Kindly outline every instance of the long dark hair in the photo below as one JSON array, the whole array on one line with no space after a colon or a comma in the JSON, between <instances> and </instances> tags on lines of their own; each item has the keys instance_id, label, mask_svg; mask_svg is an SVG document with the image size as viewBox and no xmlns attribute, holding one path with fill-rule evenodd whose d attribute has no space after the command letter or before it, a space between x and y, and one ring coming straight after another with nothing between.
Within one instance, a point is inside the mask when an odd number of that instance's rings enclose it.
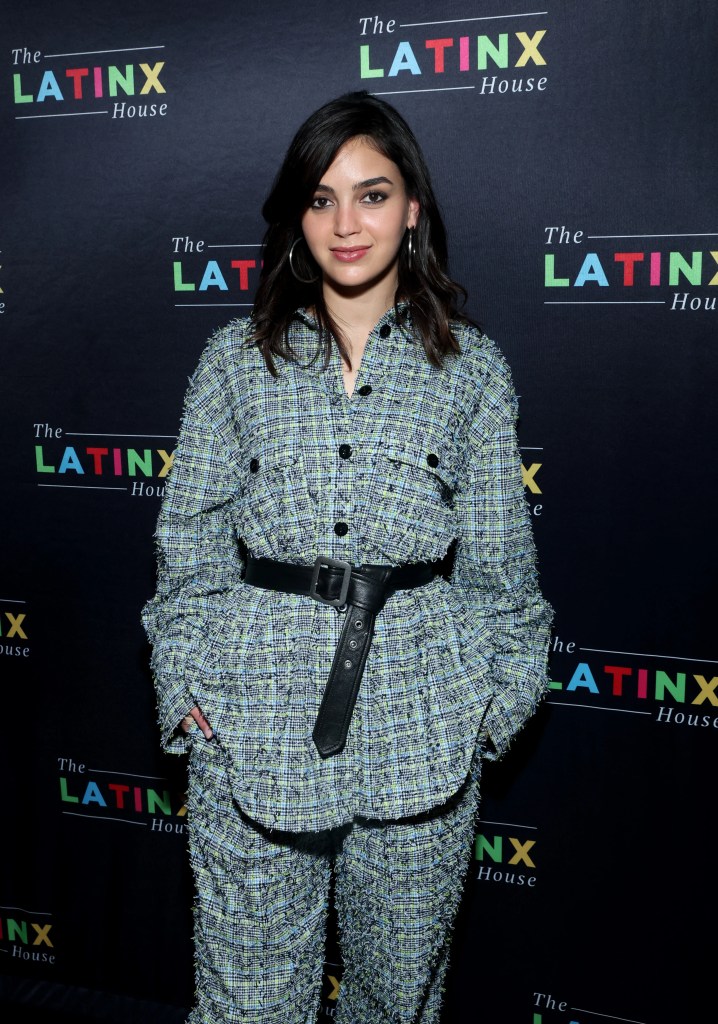
<instances>
[{"instance_id":1,"label":"long dark hair","mask_svg":"<svg viewBox=\"0 0 718 1024\"><path fill-rule=\"evenodd\" d=\"M345 94L321 107L304 122L293 139L261 212L268 224L264 240L263 264L253 310L253 341L260 346L269 370L276 376L275 356L293 360L288 329L300 307L313 308L319 328L317 356L322 352L327 364L335 343L347 365L351 363L341 331L332 318L323 299L321 273L304 242L297 245L292 257L295 269L308 283L300 282L291 270L289 255L293 242L302 238L301 221L319 182L341 147L351 139L361 136L400 168L408 197L418 200L420 209L413 239L413 251L410 269L407 244L402 243L399 254L396 303L407 301L410 319L422 342L429 362L440 367L446 354L459 351L459 346L450 329L450 320L471 321L458 310L466 299L466 291L448 277L446 232L432 188L429 172L416 138L403 118L390 104L362 91Z\"/></svg>"}]
</instances>

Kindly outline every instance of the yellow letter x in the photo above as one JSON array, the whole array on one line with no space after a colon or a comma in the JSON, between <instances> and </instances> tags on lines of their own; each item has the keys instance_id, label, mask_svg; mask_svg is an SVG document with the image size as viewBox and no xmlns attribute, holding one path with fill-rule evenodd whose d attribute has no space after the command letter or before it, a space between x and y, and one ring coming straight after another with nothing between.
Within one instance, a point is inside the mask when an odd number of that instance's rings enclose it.
<instances>
[{"instance_id":1,"label":"yellow letter x","mask_svg":"<svg viewBox=\"0 0 718 1024\"><path fill-rule=\"evenodd\" d=\"M36 924L32 922L32 926L37 933L37 938L33 941L33 945L39 945L43 942L49 947L53 948L53 945L49 938L48 933L52 926L51 924L47 924L41 928Z\"/></svg>"},{"instance_id":2,"label":"yellow letter x","mask_svg":"<svg viewBox=\"0 0 718 1024\"><path fill-rule=\"evenodd\" d=\"M703 675L693 675L698 683L701 691L698 696L691 703L698 704L702 703L707 699L713 706L718 706L718 696L716 693L716 688L718 685L718 676L713 677L708 683Z\"/></svg>"},{"instance_id":3,"label":"yellow letter x","mask_svg":"<svg viewBox=\"0 0 718 1024\"><path fill-rule=\"evenodd\" d=\"M510 843L514 846L516 853L509 859L508 864L513 865L518 864L521 860L529 867L534 868L535 864L528 855L528 850L532 848L535 844L535 840L528 840L522 844L515 838L509 837Z\"/></svg>"},{"instance_id":4,"label":"yellow letter x","mask_svg":"<svg viewBox=\"0 0 718 1024\"><path fill-rule=\"evenodd\" d=\"M160 457L163 461L163 466L157 476L161 478L166 476L172 467L174 460L174 452L169 454L164 450L157 449L157 451Z\"/></svg>"},{"instance_id":5,"label":"yellow letter x","mask_svg":"<svg viewBox=\"0 0 718 1024\"><path fill-rule=\"evenodd\" d=\"M11 624L11 628L7 635L9 638L17 634L21 639L28 639L21 625L26 615L25 613L20 613L19 615L15 616L8 612L5 613Z\"/></svg>"},{"instance_id":6,"label":"yellow letter x","mask_svg":"<svg viewBox=\"0 0 718 1024\"><path fill-rule=\"evenodd\" d=\"M516 32L517 37L524 47L524 52L516 63L516 67L526 66L530 57L536 65L545 65L546 62L538 51L537 47L545 34L545 30L536 31L533 36L529 38L528 34L524 32Z\"/></svg>"},{"instance_id":7,"label":"yellow letter x","mask_svg":"<svg viewBox=\"0 0 718 1024\"><path fill-rule=\"evenodd\" d=\"M159 81L157 76L164 66L164 62L158 62L151 69L148 64L142 63L140 65L141 70L145 73L146 81L140 91L141 95L149 92L152 87L157 93L165 93L166 91Z\"/></svg>"},{"instance_id":8,"label":"yellow letter x","mask_svg":"<svg viewBox=\"0 0 718 1024\"><path fill-rule=\"evenodd\" d=\"M527 469L522 463L522 480L525 487L526 485L533 494L542 494L541 490L536 482L534 478L539 469L541 468L542 464L538 463L534 463Z\"/></svg>"},{"instance_id":9,"label":"yellow letter x","mask_svg":"<svg viewBox=\"0 0 718 1024\"><path fill-rule=\"evenodd\" d=\"M708 284L713 286L718 284L718 272L711 278ZM716 263L718 263L718 251L711 251L711 255Z\"/></svg>"}]
</instances>

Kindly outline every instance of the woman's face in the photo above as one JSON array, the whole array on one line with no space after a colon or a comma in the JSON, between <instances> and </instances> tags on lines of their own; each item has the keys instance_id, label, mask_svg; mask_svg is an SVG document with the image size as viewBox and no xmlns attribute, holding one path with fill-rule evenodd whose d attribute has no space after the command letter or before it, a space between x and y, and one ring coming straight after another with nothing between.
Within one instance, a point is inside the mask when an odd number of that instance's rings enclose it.
<instances>
[{"instance_id":1,"label":"woman's face","mask_svg":"<svg viewBox=\"0 0 718 1024\"><path fill-rule=\"evenodd\" d=\"M419 212L418 201L407 196L403 178L396 164L380 153L363 137L356 137L342 146L315 190L313 199L302 218L303 234L312 255L321 269L324 285L344 293L352 290L363 291L379 282L395 290L398 279L398 254L406 229L416 225Z\"/></svg>"}]
</instances>

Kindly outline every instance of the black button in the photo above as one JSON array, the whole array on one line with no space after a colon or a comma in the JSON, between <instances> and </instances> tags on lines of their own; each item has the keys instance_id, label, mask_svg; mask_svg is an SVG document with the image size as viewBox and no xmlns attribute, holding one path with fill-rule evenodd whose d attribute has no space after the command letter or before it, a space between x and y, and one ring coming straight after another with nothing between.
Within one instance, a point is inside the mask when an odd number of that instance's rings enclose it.
<instances>
[{"instance_id":1,"label":"black button","mask_svg":"<svg viewBox=\"0 0 718 1024\"><path fill-rule=\"evenodd\" d=\"M372 387L369 385L362 385L358 390L358 394L365 397L372 393Z\"/></svg>"},{"instance_id":2,"label":"black button","mask_svg":"<svg viewBox=\"0 0 718 1024\"><path fill-rule=\"evenodd\" d=\"M391 328L390 324L386 323L381 326L379 331L380 337L384 339L388 338L390 336L392 328Z\"/></svg>"},{"instance_id":3,"label":"black button","mask_svg":"<svg viewBox=\"0 0 718 1024\"><path fill-rule=\"evenodd\" d=\"M256 473L259 468L259 461L255 458L250 459L249 467L251 472Z\"/></svg>"},{"instance_id":4,"label":"black button","mask_svg":"<svg viewBox=\"0 0 718 1024\"><path fill-rule=\"evenodd\" d=\"M334 526L334 530L335 534L341 537L346 535L348 531L348 524L342 521L338 521Z\"/></svg>"},{"instance_id":5,"label":"black button","mask_svg":"<svg viewBox=\"0 0 718 1024\"><path fill-rule=\"evenodd\" d=\"M338 450L339 454L342 459L347 459L351 456L352 452L352 447L348 444L341 444Z\"/></svg>"},{"instance_id":6,"label":"black button","mask_svg":"<svg viewBox=\"0 0 718 1024\"><path fill-rule=\"evenodd\" d=\"M429 466L433 468L437 467L439 463L439 459L437 455L433 453L427 454L427 462Z\"/></svg>"}]
</instances>

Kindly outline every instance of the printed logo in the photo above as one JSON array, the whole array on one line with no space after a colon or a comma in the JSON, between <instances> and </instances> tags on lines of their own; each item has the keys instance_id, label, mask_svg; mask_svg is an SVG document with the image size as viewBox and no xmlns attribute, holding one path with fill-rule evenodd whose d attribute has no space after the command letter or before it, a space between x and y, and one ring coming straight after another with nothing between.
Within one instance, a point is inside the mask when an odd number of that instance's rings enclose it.
<instances>
[{"instance_id":1,"label":"printed logo","mask_svg":"<svg viewBox=\"0 0 718 1024\"><path fill-rule=\"evenodd\" d=\"M172 250L172 277L176 307L227 306L251 308L262 264L261 255L261 243L210 243L185 236L173 236L171 240Z\"/></svg>"},{"instance_id":2,"label":"printed logo","mask_svg":"<svg viewBox=\"0 0 718 1024\"><path fill-rule=\"evenodd\" d=\"M176 435L132 435L71 431L43 422L37 422L32 424L34 439L34 464L39 487L56 487L123 492L142 497L163 497L164 483L174 461L174 450L168 450L167 441L176 441ZM146 445L150 439L153 443L152 448Z\"/></svg>"},{"instance_id":3,"label":"printed logo","mask_svg":"<svg viewBox=\"0 0 718 1024\"><path fill-rule=\"evenodd\" d=\"M558 998L549 993L533 992L533 1006L540 1007L544 1010L554 1010L564 1015L569 1011L569 1002ZM533 1012L532 1024L549 1024L549 1018L546 1019L543 1012ZM575 1021L567 1022L565 1016L562 1016L562 1024L579 1024Z\"/></svg>"},{"instance_id":4,"label":"printed logo","mask_svg":"<svg viewBox=\"0 0 718 1024\"><path fill-rule=\"evenodd\" d=\"M336 1002L338 998L341 985L342 965L338 963L334 963L325 961L322 988L322 1003L320 1013L321 1018L335 1019L336 1011Z\"/></svg>"},{"instance_id":5,"label":"printed logo","mask_svg":"<svg viewBox=\"0 0 718 1024\"><path fill-rule=\"evenodd\" d=\"M519 887L534 888L537 882L536 863L537 830L535 826L512 825L508 826L502 823L480 822L480 830L475 839L474 850L474 858L480 866L476 875L479 881L486 881ZM516 836L518 830L522 835Z\"/></svg>"},{"instance_id":6,"label":"printed logo","mask_svg":"<svg viewBox=\"0 0 718 1024\"><path fill-rule=\"evenodd\" d=\"M20 907L0 906L0 950L11 954L14 960L52 965L57 961L52 930L51 914L44 912L30 911Z\"/></svg>"},{"instance_id":7,"label":"printed logo","mask_svg":"<svg viewBox=\"0 0 718 1024\"><path fill-rule=\"evenodd\" d=\"M372 89L375 95L393 95L397 93L472 90L482 97L497 98L507 94L539 94L546 91L548 83L547 65L549 52L546 23L547 11L521 14L511 13L480 17L468 17L403 23L377 15L358 19L359 46L358 65L362 88Z\"/></svg>"},{"instance_id":8,"label":"printed logo","mask_svg":"<svg viewBox=\"0 0 718 1024\"><path fill-rule=\"evenodd\" d=\"M147 827L151 833L167 835L182 835L187 831L186 818L186 794L170 791L166 779L104 769L92 769L70 757L57 757L59 776L59 794L63 814L78 817L90 817L116 823Z\"/></svg>"},{"instance_id":9,"label":"printed logo","mask_svg":"<svg viewBox=\"0 0 718 1024\"><path fill-rule=\"evenodd\" d=\"M604 1008L597 1010L588 1009L571 1006L569 1000L562 999L549 993L533 992L533 1006L540 1009L534 1010L531 1020L531 1024L582 1024L588 1024L588 1020L598 1019L625 1023L630 1020L625 1013L612 1014L607 1012ZM634 1020L632 1024L641 1024Z\"/></svg>"},{"instance_id":10,"label":"printed logo","mask_svg":"<svg viewBox=\"0 0 718 1024\"><path fill-rule=\"evenodd\" d=\"M12 91L16 120L93 115L107 115L113 120L141 120L167 116L168 106L166 97L164 45L157 45L46 54L25 45L11 49Z\"/></svg>"},{"instance_id":11,"label":"printed logo","mask_svg":"<svg viewBox=\"0 0 718 1024\"><path fill-rule=\"evenodd\" d=\"M716 661L580 647L573 641L566 643L556 635L552 644L552 673L563 677L550 683L551 690L565 695L567 699L548 701L553 704L575 704L596 710L619 711L651 717L657 724L705 729L718 729L718 676L715 672Z\"/></svg>"},{"instance_id":12,"label":"printed logo","mask_svg":"<svg viewBox=\"0 0 718 1024\"><path fill-rule=\"evenodd\" d=\"M27 658L30 654L30 628L28 622L27 602L20 600L15 600L8 598L0 598L0 655L7 657L22 657Z\"/></svg>"},{"instance_id":13,"label":"printed logo","mask_svg":"<svg viewBox=\"0 0 718 1024\"><path fill-rule=\"evenodd\" d=\"M520 450L522 454L521 472L526 495L529 501L529 508L532 516L539 517L543 514L544 507L542 498L543 492L539 475L543 465L542 448L522 446Z\"/></svg>"},{"instance_id":14,"label":"printed logo","mask_svg":"<svg viewBox=\"0 0 718 1024\"><path fill-rule=\"evenodd\" d=\"M718 250L709 247L718 243L718 233L654 234L592 234L562 225L544 227L544 286L547 290L544 305L595 305L600 304L661 306L672 312L716 311L716 293L708 290L718 287Z\"/></svg>"}]
</instances>

